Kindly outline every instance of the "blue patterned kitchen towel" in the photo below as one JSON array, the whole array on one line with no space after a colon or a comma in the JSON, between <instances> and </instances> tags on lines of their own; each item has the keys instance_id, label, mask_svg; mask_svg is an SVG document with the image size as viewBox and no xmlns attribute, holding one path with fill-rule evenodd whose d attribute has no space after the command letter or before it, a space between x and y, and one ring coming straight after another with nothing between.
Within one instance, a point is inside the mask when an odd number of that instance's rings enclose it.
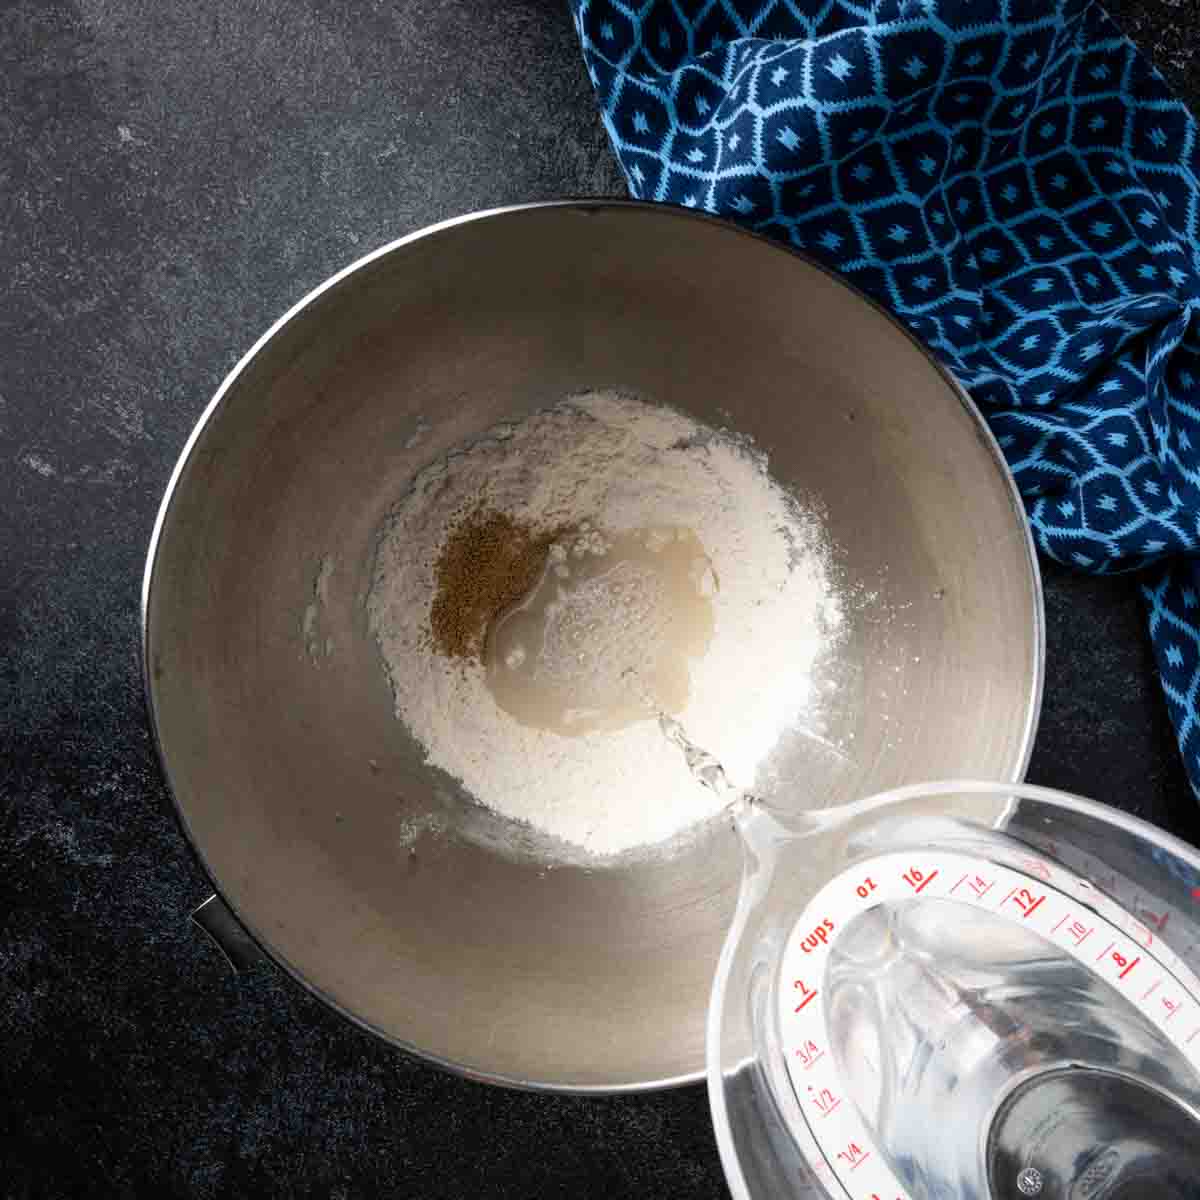
<instances>
[{"instance_id":1,"label":"blue patterned kitchen towel","mask_svg":"<svg viewBox=\"0 0 1200 1200\"><path fill-rule=\"evenodd\" d=\"M1099 6L1081 0L569 0L603 117L633 195L717 213L817 257L881 301L937 352L982 408L1016 476L1040 550L1060 561L1097 574L1144 568L1153 644L1189 778L1200 796L1200 577L1194 555L1200 542L1200 341L1193 315L1200 303L1200 157L1195 120Z\"/></svg>"}]
</instances>

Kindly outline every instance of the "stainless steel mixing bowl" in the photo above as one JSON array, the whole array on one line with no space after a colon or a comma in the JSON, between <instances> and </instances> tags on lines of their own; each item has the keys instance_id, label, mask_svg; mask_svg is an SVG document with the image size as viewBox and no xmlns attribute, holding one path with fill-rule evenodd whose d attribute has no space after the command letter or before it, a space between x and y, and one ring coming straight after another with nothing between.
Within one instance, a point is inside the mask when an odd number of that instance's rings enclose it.
<instances>
[{"instance_id":1,"label":"stainless steel mixing bowl","mask_svg":"<svg viewBox=\"0 0 1200 1200\"><path fill-rule=\"evenodd\" d=\"M162 760L184 827L217 887L255 938L295 977L351 1019L438 1062L489 1080L566 1089L623 1090L699 1079L704 1071L704 1008L738 885L741 852L723 821L672 851L599 866L551 860L465 799L399 724L363 607L379 525L416 470L458 442L587 387L622 386L753 438L778 478L822 509L848 611L826 732L847 754L824 759L801 737L776 766L803 779L809 805L828 806L929 777L1020 778L1037 721L1043 649L1039 578L1019 503L996 446L964 393L892 319L823 269L732 226L665 207L586 202L536 205L465 218L426 230L368 256L308 296L265 335L224 382L187 444L164 499L149 554L143 598L146 682Z\"/></svg>"}]
</instances>

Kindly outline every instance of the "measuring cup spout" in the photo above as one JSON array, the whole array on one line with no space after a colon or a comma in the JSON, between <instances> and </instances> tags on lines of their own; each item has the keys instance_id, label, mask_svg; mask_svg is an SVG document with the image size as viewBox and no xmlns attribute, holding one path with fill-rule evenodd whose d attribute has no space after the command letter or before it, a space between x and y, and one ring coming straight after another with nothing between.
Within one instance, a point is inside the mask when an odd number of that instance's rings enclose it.
<instances>
[{"instance_id":1,"label":"measuring cup spout","mask_svg":"<svg viewBox=\"0 0 1200 1200\"><path fill-rule=\"evenodd\" d=\"M773 858L780 844L818 835L826 830L828 823L821 819L822 814L796 813L783 810L748 791L738 796L731 804L729 809L734 825L747 851L758 859Z\"/></svg>"}]
</instances>

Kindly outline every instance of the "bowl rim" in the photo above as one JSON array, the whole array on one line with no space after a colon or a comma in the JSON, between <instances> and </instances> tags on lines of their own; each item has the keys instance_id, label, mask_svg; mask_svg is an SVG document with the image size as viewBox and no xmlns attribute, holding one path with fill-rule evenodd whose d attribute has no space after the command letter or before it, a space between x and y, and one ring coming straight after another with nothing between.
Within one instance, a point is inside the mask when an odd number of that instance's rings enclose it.
<instances>
[{"instance_id":1,"label":"bowl rim","mask_svg":"<svg viewBox=\"0 0 1200 1200\"><path fill-rule=\"evenodd\" d=\"M1034 612L1034 659L1024 727L1012 779L994 781L1000 786L1024 781L1042 710L1046 649L1044 596L1035 543L1016 483L998 442L979 409L957 378L904 323L858 286L811 255L715 215L670 204L617 198L577 197L526 202L470 212L424 226L380 246L339 269L293 304L261 334L228 372L197 419L173 467L152 527L141 584L139 626L142 691L155 752L175 819L204 878L259 951L311 995L355 1025L399 1049L448 1072L470 1080L527 1091L584 1095L636 1094L701 1083L706 1080L706 1063L695 1071L676 1076L616 1084L551 1083L484 1072L410 1044L342 1006L275 950L223 891L190 828L172 782L155 706L151 646L151 615L157 563L181 480L201 439L226 403L226 398L253 360L285 327L329 291L379 259L462 225L544 210L649 212L664 218L708 224L796 258L848 289L899 330L954 392L998 466L1024 539Z\"/></svg>"}]
</instances>

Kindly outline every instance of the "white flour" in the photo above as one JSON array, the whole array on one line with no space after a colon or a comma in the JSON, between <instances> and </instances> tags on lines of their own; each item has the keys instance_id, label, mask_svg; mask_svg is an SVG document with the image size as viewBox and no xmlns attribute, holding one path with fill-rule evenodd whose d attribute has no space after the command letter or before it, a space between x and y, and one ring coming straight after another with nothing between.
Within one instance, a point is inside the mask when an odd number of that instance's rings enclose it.
<instances>
[{"instance_id":1,"label":"white flour","mask_svg":"<svg viewBox=\"0 0 1200 1200\"><path fill-rule=\"evenodd\" d=\"M428 629L438 552L462 511L481 502L530 526L555 527L588 521L614 535L654 525L676 525L692 530L710 558L719 587L712 597L714 628L708 651L692 665L689 703L676 715L692 740L720 759L733 783L750 788L761 763L790 726L819 726L817 675L821 653L838 635L841 613L817 523L768 477L764 456L675 412L615 394L597 392L571 398L518 424L501 427L421 471L382 529L367 613L390 679L398 715L423 745L430 762L458 778L477 799L499 813L600 857L663 841L721 810L722 800L692 778L678 749L669 745L653 719L618 730L569 737L523 725L497 706L479 663L447 660L434 647Z\"/></svg>"}]
</instances>

